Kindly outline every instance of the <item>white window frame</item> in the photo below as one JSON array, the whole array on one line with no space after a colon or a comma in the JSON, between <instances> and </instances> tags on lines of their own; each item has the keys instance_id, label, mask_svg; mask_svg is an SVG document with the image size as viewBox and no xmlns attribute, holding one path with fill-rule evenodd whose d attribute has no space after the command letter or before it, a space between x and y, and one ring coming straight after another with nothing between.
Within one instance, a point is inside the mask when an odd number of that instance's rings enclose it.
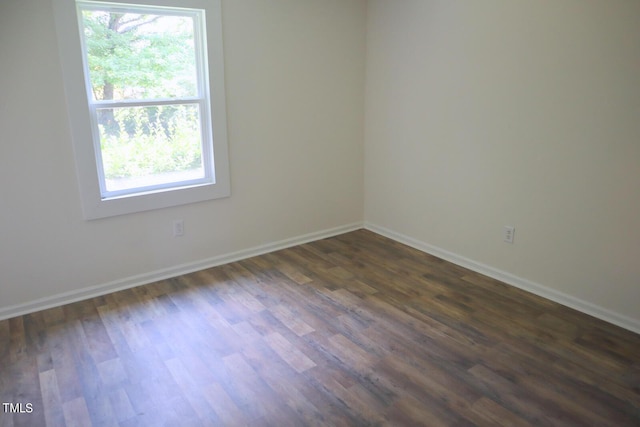
<instances>
[{"instance_id":1,"label":"white window frame","mask_svg":"<svg viewBox=\"0 0 640 427\"><path fill-rule=\"evenodd\" d=\"M221 12L221 0L109 0L105 2L94 0L81 0L82 5L92 4L117 3L133 11L136 5L158 8L183 8L188 15L191 9L202 10L205 17L206 27L197 29L202 36L202 44L206 46L206 51L195 49L202 54L198 71L200 84L197 98L189 98L187 102L198 103L203 124L203 154L205 166L205 178L197 181L184 181L171 186L163 185L142 188L134 192L107 192L102 175L100 146L95 119L95 106L134 106L182 103L185 99L160 101L108 101L93 101L90 97L90 85L88 72L83 61L82 44L79 10L75 0L53 0L54 10L62 70L83 213L86 219L95 219L209 200L230 196L230 186L227 135ZM207 160L212 162L207 168Z\"/></svg>"}]
</instances>

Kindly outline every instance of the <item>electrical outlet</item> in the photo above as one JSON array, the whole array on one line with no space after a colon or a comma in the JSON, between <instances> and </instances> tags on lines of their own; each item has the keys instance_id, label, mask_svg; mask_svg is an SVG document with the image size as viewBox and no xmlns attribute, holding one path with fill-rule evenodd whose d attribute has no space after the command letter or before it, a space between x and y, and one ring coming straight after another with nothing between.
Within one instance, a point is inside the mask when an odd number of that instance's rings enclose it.
<instances>
[{"instance_id":1,"label":"electrical outlet","mask_svg":"<svg viewBox=\"0 0 640 427\"><path fill-rule=\"evenodd\" d=\"M503 240L508 243L513 244L514 240L515 227L513 226L504 226L503 229Z\"/></svg>"},{"instance_id":2,"label":"electrical outlet","mask_svg":"<svg viewBox=\"0 0 640 427\"><path fill-rule=\"evenodd\" d=\"M173 237L177 237L185 235L184 234L184 222L182 219L178 219L173 221Z\"/></svg>"}]
</instances>

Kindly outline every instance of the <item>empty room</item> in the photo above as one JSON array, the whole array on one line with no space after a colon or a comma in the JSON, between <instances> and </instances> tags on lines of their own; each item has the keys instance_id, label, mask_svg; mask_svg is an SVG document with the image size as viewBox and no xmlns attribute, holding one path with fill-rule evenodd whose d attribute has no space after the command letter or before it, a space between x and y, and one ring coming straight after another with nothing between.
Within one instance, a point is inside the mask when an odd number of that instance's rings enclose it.
<instances>
[{"instance_id":1,"label":"empty room","mask_svg":"<svg viewBox=\"0 0 640 427\"><path fill-rule=\"evenodd\" d=\"M640 0L1 0L0 13L0 426L640 426Z\"/></svg>"}]
</instances>

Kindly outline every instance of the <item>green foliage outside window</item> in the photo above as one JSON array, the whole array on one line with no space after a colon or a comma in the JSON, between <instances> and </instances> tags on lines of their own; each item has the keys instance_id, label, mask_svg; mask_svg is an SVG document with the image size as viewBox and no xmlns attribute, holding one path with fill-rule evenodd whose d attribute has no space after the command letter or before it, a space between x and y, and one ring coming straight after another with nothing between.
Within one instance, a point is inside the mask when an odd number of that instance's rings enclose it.
<instances>
[{"instance_id":1,"label":"green foliage outside window","mask_svg":"<svg viewBox=\"0 0 640 427\"><path fill-rule=\"evenodd\" d=\"M121 124L121 128L128 128L116 135L105 132L103 125L99 126L101 137L101 149L105 178L112 179L138 177L198 169L202 164L198 118L195 106L166 106L162 107L132 108L115 109L114 115L116 122ZM164 114L171 117L168 121L160 119ZM156 121L150 121L148 117L155 117ZM158 110L153 112L148 110Z\"/></svg>"},{"instance_id":2,"label":"green foliage outside window","mask_svg":"<svg viewBox=\"0 0 640 427\"><path fill-rule=\"evenodd\" d=\"M92 92L95 100L122 100L165 99L196 96L196 75L193 20L189 17L139 14L91 10L83 10L83 19L87 58ZM122 108L106 108L99 110L98 118L104 173L107 179L135 177L190 170L201 167L202 162L201 139L197 106L193 104Z\"/></svg>"}]
</instances>

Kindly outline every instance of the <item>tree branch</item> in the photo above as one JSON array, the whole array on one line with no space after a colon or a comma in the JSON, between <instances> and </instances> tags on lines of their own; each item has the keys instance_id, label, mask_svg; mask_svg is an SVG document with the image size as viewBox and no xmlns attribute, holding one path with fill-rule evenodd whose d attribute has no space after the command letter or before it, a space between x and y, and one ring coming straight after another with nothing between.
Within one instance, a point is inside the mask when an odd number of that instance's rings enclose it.
<instances>
[{"instance_id":1,"label":"tree branch","mask_svg":"<svg viewBox=\"0 0 640 427\"><path fill-rule=\"evenodd\" d=\"M157 15L152 18L145 20L145 16L124 22L121 22L121 26L118 31L120 34L130 32L142 26L152 23L156 21L162 17L161 15ZM134 25L127 25L132 23Z\"/></svg>"}]
</instances>

